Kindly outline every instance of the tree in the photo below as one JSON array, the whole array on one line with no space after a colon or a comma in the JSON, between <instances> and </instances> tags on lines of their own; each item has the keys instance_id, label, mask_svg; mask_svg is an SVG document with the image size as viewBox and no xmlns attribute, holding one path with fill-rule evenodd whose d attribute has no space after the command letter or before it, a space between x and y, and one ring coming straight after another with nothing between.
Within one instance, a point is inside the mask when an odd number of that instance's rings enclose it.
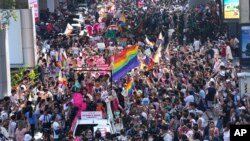
<instances>
[{"instance_id":1,"label":"tree","mask_svg":"<svg viewBox=\"0 0 250 141\"><path fill-rule=\"evenodd\" d=\"M14 10L16 5L16 4L15 0L1 0L0 3L0 23L1 27L5 27L5 26L10 24L10 20L11 16L14 20L17 18Z\"/></svg>"}]
</instances>

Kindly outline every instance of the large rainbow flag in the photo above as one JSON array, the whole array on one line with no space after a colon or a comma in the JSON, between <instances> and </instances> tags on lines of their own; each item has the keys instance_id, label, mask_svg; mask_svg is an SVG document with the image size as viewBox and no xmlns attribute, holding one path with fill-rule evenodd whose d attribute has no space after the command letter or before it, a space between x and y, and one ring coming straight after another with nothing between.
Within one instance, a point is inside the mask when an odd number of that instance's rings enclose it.
<instances>
[{"instance_id":1,"label":"large rainbow flag","mask_svg":"<svg viewBox=\"0 0 250 141\"><path fill-rule=\"evenodd\" d=\"M127 96L130 96L128 97L132 96L132 94L133 90L132 90L134 86L133 79L130 79L127 84L126 87Z\"/></svg>"},{"instance_id":2,"label":"large rainbow flag","mask_svg":"<svg viewBox=\"0 0 250 141\"><path fill-rule=\"evenodd\" d=\"M112 69L112 79L113 81L117 80L122 77L124 76L131 70L139 65L139 62L137 57L138 53L138 46L131 46L133 47L128 47L126 48L121 52L115 56L114 55L114 59Z\"/></svg>"}]
</instances>

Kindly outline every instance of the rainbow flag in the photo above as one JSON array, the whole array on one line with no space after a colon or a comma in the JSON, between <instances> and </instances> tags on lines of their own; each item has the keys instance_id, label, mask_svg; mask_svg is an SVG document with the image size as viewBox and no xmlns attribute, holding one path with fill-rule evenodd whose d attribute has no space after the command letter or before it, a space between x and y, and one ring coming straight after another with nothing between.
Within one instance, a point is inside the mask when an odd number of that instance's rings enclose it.
<instances>
[{"instance_id":1,"label":"rainbow flag","mask_svg":"<svg viewBox=\"0 0 250 141\"><path fill-rule=\"evenodd\" d=\"M128 47L126 48L121 52L115 56L114 57L112 68L112 79L113 81L117 80L125 75L131 70L139 65L138 56L137 58L138 52L138 46L131 46L133 47Z\"/></svg>"},{"instance_id":2,"label":"rainbow flag","mask_svg":"<svg viewBox=\"0 0 250 141\"><path fill-rule=\"evenodd\" d=\"M65 50L64 50L61 55L62 56L61 59L62 57L62 61L61 64L62 62L62 67L64 67L65 68L67 64L67 56Z\"/></svg>"},{"instance_id":3,"label":"rainbow flag","mask_svg":"<svg viewBox=\"0 0 250 141\"><path fill-rule=\"evenodd\" d=\"M145 63L148 69L149 70L150 70L154 67L155 63L152 58L151 58L147 56L146 57L144 61L144 65Z\"/></svg>"},{"instance_id":4,"label":"rainbow flag","mask_svg":"<svg viewBox=\"0 0 250 141\"><path fill-rule=\"evenodd\" d=\"M67 63L67 56L65 50L62 51L61 49L59 56L58 54L58 63L56 65L61 68L61 69L66 67Z\"/></svg>"},{"instance_id":5,"label":"rainbow flag","mask_svg":"<svg viewBox=\"0 0 250 141\"><path fill-rule=\"evenodd\" d=\"M126 20L126 15L124 14L123 13L122 20L125 24L126 22L127 18Z\"/></svg>"},{"instance_id":6,"label":"rainbow flag","mask_svg":"<svg viewBox=\"0 0 250 141\"><path fill-rule=\"evenodd\" d=\"M159 47L156 52L153 58L153 60L155 63L159 63L160 62L161 54L162 46L160 43Z\"/></svg>"},{"instance_id":7,"label":"rainbow flag","mask_svg":"<svg viewBox=\"0 0 250 141\"><path fill-rule=\"evenodd\" d=\"M67 78L64 76L63 75L61 69L58 76L58 83L64 85L66 88L68 83L67 81Z\"/></svg>"},{"instance_id":8,"label":"rainbow flag","mask_svg":"<svg viewBox=\"0 0 250 141\"><path fill-rule=\"evenodd\" d=\"M134 86L134 84L133 79L130 79L127 84L126 87L127 96L130 96L128 97L132 96L132 94L133 90L132 90Z\"/></svg>"},{"instance_id":9,"label":"rainbow flag","mask_svg":"<svg viewBox=\"0 0 250 141\"><path fill-rule=\"evenodd\" d=\"M134 83L133 79L130 79L127 84L126 89L126 93L127 91L128 96L132 96L133 92Z\"/></svg>"}]
</instances>

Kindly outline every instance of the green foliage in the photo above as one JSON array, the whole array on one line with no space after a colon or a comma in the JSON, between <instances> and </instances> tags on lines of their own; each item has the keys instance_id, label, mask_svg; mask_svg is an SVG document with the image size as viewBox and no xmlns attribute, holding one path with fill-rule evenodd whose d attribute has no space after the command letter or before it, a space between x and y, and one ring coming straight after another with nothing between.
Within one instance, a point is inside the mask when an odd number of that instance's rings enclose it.
<instances>
[{"instance_id":1,"label":"green foliage","mask_svg":"<svg viewBox=\"0 0 250 141\"><path fill-rule=\"evenodd\" d=\"M10 18L13 18L15 21L17 18L14 8L15 10L16 4L14 0L0 0L1 1L0 4L0 24L3 25L9 25L10 23Z\"/></svg>"},{"instance_id":2,"label":"green foliage","mask_svg":"<svg viewBox=\"0 0 250 141\"><path fill-rule=\"evenodd\" d=\"M13 71L11 74L11 86L16 86L20 84L25 76L24 75L27 70L29 70L29 74L27 74L27 76L32 83L35 83L36 79L37 81L38 75L38 67L35 67L31 69L23 68L22 68L16 71Z\"/></svg>"}]
</instances>

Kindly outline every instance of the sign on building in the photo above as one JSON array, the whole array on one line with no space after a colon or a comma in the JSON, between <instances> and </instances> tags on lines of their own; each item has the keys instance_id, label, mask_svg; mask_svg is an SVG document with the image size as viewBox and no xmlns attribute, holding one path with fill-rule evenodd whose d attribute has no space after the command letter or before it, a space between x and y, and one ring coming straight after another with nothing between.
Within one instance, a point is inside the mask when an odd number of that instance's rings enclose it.
<instances>
[{"instance_id":1,"label":"sign on building","mask_svg":"<svg viewBox=\"0 0 250 141\"><path fill-rule=\"evenodd\" d=\"M38 21L39 19L39 11L38 4L38 0L30 0L28 1L29 5L29 8L33 10L33 15L35 19L35 21Z\"/></svg>"},{"instance_id":2,"label":"sign on building","mask_svg":"<svg viewBox=\"0 0 250 141\"><path fill-rule=\"evenodd\" d=\"M250 96L250 73L246 72L241 72L243 73L239 73L237 74L239 78L240 84L240 91L241 97L246 96L244 95Z\"/></svg>"}]
</instances>

